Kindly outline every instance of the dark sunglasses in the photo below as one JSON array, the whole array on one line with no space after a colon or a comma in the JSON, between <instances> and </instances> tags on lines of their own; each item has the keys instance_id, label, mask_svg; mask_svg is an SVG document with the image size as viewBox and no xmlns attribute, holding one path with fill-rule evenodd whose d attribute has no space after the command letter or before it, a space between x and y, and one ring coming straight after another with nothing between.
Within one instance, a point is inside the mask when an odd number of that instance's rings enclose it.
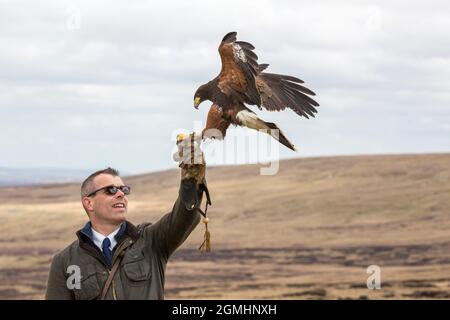
<instances>
[{"instance_id":1,"label":"dark sunglasses","mask_svg":"<svg viewBox=\"0 0 450 320\"><path fill-rule=\"evenodd\" d=\"M86 196L89 197L90 197L94 195L98 192L100 191L104 191L104 193L111 196L116 194L119 190L123 192L125 196L126 195L129 195L131 191L131 187L129 186L115 186L111 185L113 186L106 186L96 190Z\"/></svg>"}]
</instances>

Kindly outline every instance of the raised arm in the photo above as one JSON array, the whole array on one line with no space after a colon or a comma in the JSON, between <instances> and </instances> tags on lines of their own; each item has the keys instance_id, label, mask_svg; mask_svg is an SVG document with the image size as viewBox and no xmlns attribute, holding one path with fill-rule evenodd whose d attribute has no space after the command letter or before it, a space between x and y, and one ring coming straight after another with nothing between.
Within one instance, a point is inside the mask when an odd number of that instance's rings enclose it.
<instances>
[{"instance_id":1,"label":"raised arm","mask_svg":"<svg viewBox=\"0 0 450 320\"><path fill-rule=\"evenodd\" d=\"M174 251L183 243L198 224L200 220L200 208L203 192L207 190L205 176L206 166L202 152L196 142L192 144L193 141L189 138L179 136L178 141L179 152L173 157L180 162L181 174L181 180L179 193L171 212L162 217L156 224L149 226L147 232L151 233L152 245L153 249L159 251L166 261Z\"/></svg>"}]
</instances>

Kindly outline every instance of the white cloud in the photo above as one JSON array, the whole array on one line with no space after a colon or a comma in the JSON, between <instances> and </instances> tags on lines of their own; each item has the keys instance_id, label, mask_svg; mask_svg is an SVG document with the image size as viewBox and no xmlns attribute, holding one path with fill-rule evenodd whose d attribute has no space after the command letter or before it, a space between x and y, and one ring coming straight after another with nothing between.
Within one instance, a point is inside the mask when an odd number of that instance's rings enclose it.
<instances>
[{"instance_id":1,"label":"white cloud","mask_svg":"<svg viewBox=\"0 0 450 320\"><path fill-rule=\"evenodd\" d=\"M100 167L111 160L126 172L137 172L170 167L171 136L177 128L192 128L194 121L204 120L207 112L206 103L199 112L192 109L192 96L197 86L216 76L221 68L217 47L223 35L230 30L238 31L238 37L255 45L260 62L271 63L268 71L295 75L305 80L307 86L317 93L317 101L321 104L317 118L309 120L300 118L292 112L274 113L256 111L265 119L277 122L300 148L300 155L282 149L282 157L321 154L448 151L450 147L448 136L450 119L450 85L447 80L450 69L450 48L447 41L450 24L449 4L444 1L427 2L415 1L372 2L298 1L179 1L163 2L136 1L116 3L108 1L42 1L35 3L24 1L2 1L0 15L0 34L4 49L0 51L0 127L2 131L0 146L4 151L0 165L47 166L66 164L78 168ZM72 30L66 27L74 8L80 12L79 27Z\"/></svg>"}]
</instances>

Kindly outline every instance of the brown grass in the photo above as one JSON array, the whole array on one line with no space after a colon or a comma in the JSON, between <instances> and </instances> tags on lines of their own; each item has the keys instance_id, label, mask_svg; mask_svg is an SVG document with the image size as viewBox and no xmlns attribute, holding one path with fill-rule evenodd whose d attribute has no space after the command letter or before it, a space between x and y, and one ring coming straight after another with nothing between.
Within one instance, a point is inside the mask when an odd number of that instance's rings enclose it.
<instances>
[{"instance_id":1,"label":"brown grass","mask_svg":"<svg viewBox=\"0 0 450 320\"><path fill-rule=\"evenodd\" d=\"M203 225L199 226L169 263L167 271L166 298L269 299L387 299L450 298L450 154L425 155L360 156L298 159L281 161L279 174L272 176L259 176L259 166L254 165L208 168L208 183L213 199L213 206L208 210L214 251L208 255L196 251L203 238ZM43 299L49 264L54 253L74 240L74 232L84 224L86 218L79 201L79 184L63 184L29 188L0 188L0 299ZM130 199L129 220L135 223L154 221L170 209L178 193L179 170L161 172L131 177L125 180L134 187ZM366 267L372 264L380 265L382 272L382 290L368 290L366 286Z\"/></svg>"}]
</instances>

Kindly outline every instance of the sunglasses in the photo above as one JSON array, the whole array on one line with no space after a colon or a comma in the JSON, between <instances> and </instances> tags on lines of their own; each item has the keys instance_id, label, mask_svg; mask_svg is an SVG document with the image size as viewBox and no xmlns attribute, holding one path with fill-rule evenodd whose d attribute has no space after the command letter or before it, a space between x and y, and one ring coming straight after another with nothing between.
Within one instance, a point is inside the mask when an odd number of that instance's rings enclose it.
<instances>
[{"instance_id":1,"label":"sunglasses","mask_svg":"<svg viewBox=\"0 0 450 320\"><path fill-rule=\"evenodd\" d=\"M113 196L114 195L120 190L121 191L125 194L123 195L129 195L131 192L131 187L129 186L115 186L111 185L113 186L106 186L96 190L86 196L89 197L90 197L96 194L97 192L102 191L107 195Z\"/></svg>"}]
</instances>

